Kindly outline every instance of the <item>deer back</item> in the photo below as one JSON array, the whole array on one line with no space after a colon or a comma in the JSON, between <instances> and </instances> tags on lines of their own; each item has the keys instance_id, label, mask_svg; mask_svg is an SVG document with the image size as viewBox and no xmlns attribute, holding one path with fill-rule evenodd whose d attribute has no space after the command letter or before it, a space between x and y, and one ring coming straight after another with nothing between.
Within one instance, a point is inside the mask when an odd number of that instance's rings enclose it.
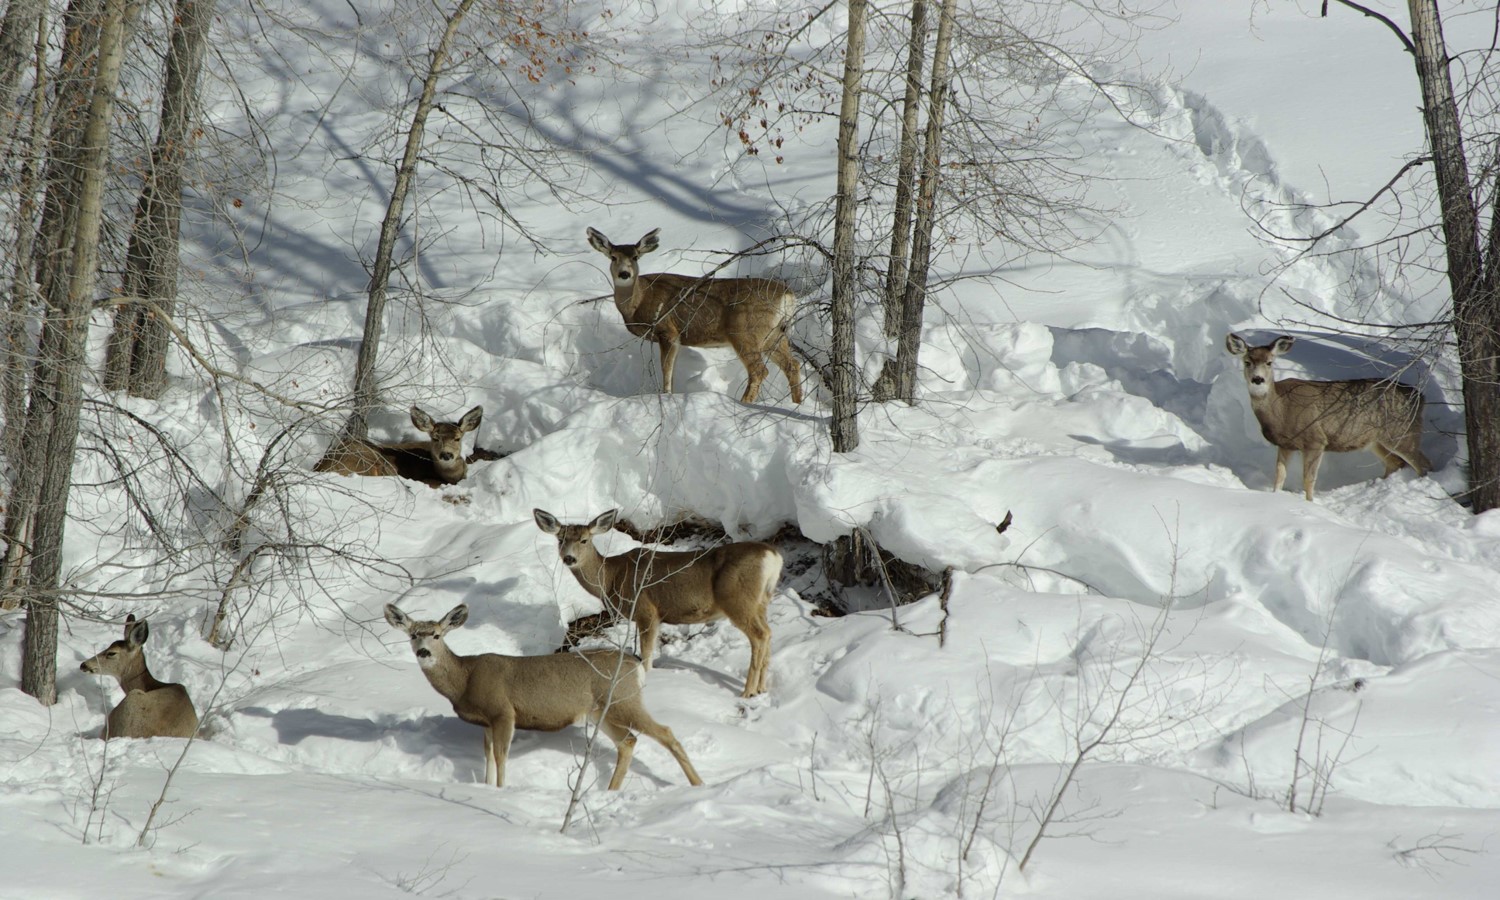
<instances>
[{"instance_id":1,"label":"deer back","mask_svg":"<svg viewBox=\"0 0 1500 900\"><path fill-rule=\"evenodd\" d=\"M652 604L663 622L670 624L698 624L726 615L726 608L736 603L753 604L762 597L768 577L774 580L780 569L780 555L772 546L757 542L739 542L700 550L672 552L639 547L605 559L605 575L609 601L619 610L628 611L635 598L642 597Z\"/></svg>"},{"instance_id":2,"label":"deer back","mask_svg":"<svg viewBox=\"0 0 1500 900\"><path fill-rule=\"evenodd\" d=\"M1251 404L1266 439L1277 446L1299 450L1320 447L1330 451L1343 452L1361 449L1377 441L1390 443L1420 427L1425 399L1418 390L1410 386L1380 379L1363 379L1327 382L1286 379L1276 381L1268 402Z\"/></svg>"},{"instance_id":3,"label":"deer back","mask_svg":"<svg viewBox=\"0 0 1500 900\"><path fill-rule=\"evenodd\" d=\"M628 700L640 694L644 678L639 661L633 656L609 649L535 656L511 656L492 654L455 658L470 670L465 689L457 698L451 698L455 712L467 721L487 724L496 716L508 711L514 716L516 727L529 730L556 731L602 713L606 705Z\"/></svg>"}]
</instances>

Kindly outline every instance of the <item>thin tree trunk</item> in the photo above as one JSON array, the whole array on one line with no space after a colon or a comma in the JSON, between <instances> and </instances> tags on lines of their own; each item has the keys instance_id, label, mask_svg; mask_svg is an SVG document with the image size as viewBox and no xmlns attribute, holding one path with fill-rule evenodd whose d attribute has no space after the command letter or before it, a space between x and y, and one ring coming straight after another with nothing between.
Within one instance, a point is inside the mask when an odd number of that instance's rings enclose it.
<instances>
[{"instance_id":1,"label":"thin tree trunk","mask_svg":"<svg viewBox=\"0 0 1500 900\"><path fill-rule=\"evenodd\" d=\"M69 140L76 134L81 140L49 147L49 208L64 214L71 227L59 233L67 238L66 265L52 268L43 296L47 308L28 416L26 451L30 455L34 444L40 455L40 479L31 531L32 549L21 688L48 706L56 700L57 597L62 563L61 555L73 461L80 421L87 326L97 276L98 242L103 212L103 189L111 125L125 41L140 0L105 0L96 29L97 53L88 87L86 108L76 111L60 107L56 131ZM62 122L80 115L85 119L81 130Z\"/></svg>"},{"instance_id":2,"label":"thin tree trunk","mask_svg":"<svg viewBox=\"0 0 1500 900\"><path fill-rule=\"evenodd\" d=\"M0 116L4 117L0 125L0 148L4 148L8 153L11 135L15 134L23 118L15 108L22 74L39 54L35 54L38 22L45 19L46 0L9 0L3 19L0 23Z\"/></svg>"},{"instance_id":3,"label":"thin tree trunk","mask_svg":"<svg viewBox=\"0 0 1500 900\"><path fill-rule=\"evenodd\" d=\"M170 335L162 317L172 318L177 294L184 171L196 118L199 81L209 29L214 11L215 0L176 0L171 42L165 66L161 119L148 170L137 204L127 255L123 294L136 300L117 309L106 362L104 384L108 390L126 390L134 396L158 398L166 387L166 359Z\"/></svg>"},{"instance_id":4,"label":"thin tree trunk","mask_svg":"<svg viewBox=\"0 0 1500 900\"><path fill-rule=\"evenodd\" d=\"M857 394L858 377L854 338L855 297L857 289L857 275L855 263L855 235L859 165L857 153L857 139L860 95L862 87L867 0L849 0L846 55L837 145L837 186L833 256L831 363L830 369L832 401L831 437L834 452L850 452L858 447Z\"/></svg>"},{"instance_id":5,"label":"thin tree trunk","mask_svg":"<svg viewBox=\"0 0 1500 900\"><path fill-rule=\"evenodd\" d=\"M911 14L901 131L893 213L891 248L884 301L884 327L887 338L895 338L900 332L900 310L908 274L912 211L912 198L919 146L919 115L928 28L926 18L927 0L913 0Z\"/></svg>"},{"instance_id":6,"label":"thin tree trunk","mask_svg":"<svg viewBox=\"0 0 1500 900\"><path fill-rule=\"evenodd\" d=\"M1500 315L1495 282L1485 276L1478 234L1478 218L1438 8L1435 0L1409 0L1415 63L1422 91L1424 121L1434 161L1463 386L1472 512L1479 513L1500 506L1500 357L1500 341L1497 337Z\"/></svg>"},{"instance_id":7,"label":"thin tree trunk","mask_svg":"<svg viewBox=\"0 0 1500 900\"><path fill-rule=\"evenodd\" d=\"M897 397L911 403L915 402L918 365L928 280L931 263L932 236L935 225L936 198L941 182L941 151L948 92L952 36L957 0L943 0L934 50L928 113L921 175L917 193L910 271L905 281L897 348L895 390Z\"/></svg>"},{"instance_id":8,"label":"thin tree trunk","mask_svg":"<svg viewBox=\"0 0 1500 900\"><path fill-rule=\"evenodd\" d=\"M393 257L408 194L414 180L428 117L434 105L438 82L446 67L452 41L462 21L477 0L462 0L447 20L445 32L430 55L429 64L407 138L403 157L399 165L378 240L377 252L369 282L364 329L354 375L354 408L343 432L343 438L361 440L367 438L369 413L377 404L379 387L375 370L383 330L388 283L393 266Z\"/></svg>"}]
</instances>

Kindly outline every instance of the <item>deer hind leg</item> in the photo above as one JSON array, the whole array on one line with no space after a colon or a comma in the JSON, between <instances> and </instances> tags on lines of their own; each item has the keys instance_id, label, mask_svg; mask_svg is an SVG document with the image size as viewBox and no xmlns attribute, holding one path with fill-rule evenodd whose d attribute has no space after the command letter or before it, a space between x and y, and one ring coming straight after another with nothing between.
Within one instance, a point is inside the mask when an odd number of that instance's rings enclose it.
<instances>
[{"instance_id":1,"label":"deer hind leg","mask_svg":"<svg viewBox=\"0 0 1500 900\"><path fill-rule=\"evenodd\" d=\"M642 661L642 668L647 672L651 671L653 658L657 648L660 624L660 617L653 605L645 597L638 597L632 619L636 625L638 654Z\"/></svg>"},{"instance_id":2,"label":"deer hind leg","mask_svg":"<svg viewBox=\"0 0 1500 900\"><path fill-rule=\"evenodd\" d=\"M769 663L771 632L767 619L765 607L761 605L746 615L731 618L732 623L746 635L750 648L750 659L747 671L744 690L741 697L750 698L766 691L766 674Z\"/></svg>"},{"instance_id":3,"label":"deer hind leg","mask_svg":"<svg viewBox=\"0 0 1500 900\"><path fill-rule=\"evenodd\" d=\"M1302 450L1303 469L1302 473L1305 498L1309 501L1313 500L1314 489L1318 471L1324 451L1321 447Z\"/></svg>"},{"instance_id":4,"label":"deer hind leg","mask_svg":"<svg viewBox=\"0 0 1500 900\"><path fill-rule=\"evenodd\" d=\"M1420 448L1421 435L1419 431L1403 436L1398 442L1383 444L1376 444L1377 452L1387 464L1387 476L1403 463L1412 467L1419 476L1425 476L1431 469L1431 463ZM1392 466L1392 461L1386 457L1394 457L1396 464Z\"/></svg>"},{"instance_id":5,"label":"deer hind leg","mask_svg":"<svg viewBox=\"0 0 1500 900\"><path fill-rule=\"evenodd\" d=\"M770 352L772 359L785 375L790 386L791 398L794 405L801 404L803 397L802 382L800 368L791 350L787 336L784 332L773 346Z\"/></svg>"},{"instance_id":6,"label":"deer hind leg","mask_svg":"<svg viewBox=\"0 0 1500 900\"><path fill-rule=\"evenodd\" d=\"M1382 478L1386 478L1406 464L1401 455L1395 451L1394 447L1389 447L1377 442L1370 445L1372 452L1380 459L1384 466Z\"/></svg>"},{"instance_id":7,"label":"deer hind leg","mask_svg":"<svg viewBox=\"0 0 1500 900\"><path fill-rule=\"evenodd\" d=\"M741 403L752 403L756 400L761 385L769 371L764 360L765 351L757 347L736 343L733 348L747 372L748 378L747 384L741 399Z\"/></svg>"},{"instance_id":8,"label":"deer hind leg","mask_svg":"<svg viewBox=\"0 0 1500 900\"><path fill-rule=\"evenodd\" d=\"M494 723L485 730L486 769L486 782L497 788L503 786L505 770L509 750L514 734L514 719L507 718Z\"/></svg>"},{"instance_id":9,"label":"deer hind leg","mask_svg":"<svg viewBox=\"0 0 1500 900\"><path fill-rule=\"evenodd\" d=\"M1288 464L1293 451L1289 449L1278 447L1274 473L1273 492L1280 492L1285 482Z\"/></svg>"},{"instance_id":10,"label":"deer hind leg","mask_svg":"<svg viewBox=\"0 0 1500 900\"><path fill-rule=\"evenodd\" d=\"M700 787L703 783L683 748L671 730L652 718L641 703L638 696L618 703L609 711L606 725L621 729L627 734L633 731L645 734L662 746L675 758L690 784ZM623 780L624 770L617 765L616 775L611 785L612 789L617 786L617 781ZM630 736L632 750L635 738Z\"/></svg>"}]
</instances>

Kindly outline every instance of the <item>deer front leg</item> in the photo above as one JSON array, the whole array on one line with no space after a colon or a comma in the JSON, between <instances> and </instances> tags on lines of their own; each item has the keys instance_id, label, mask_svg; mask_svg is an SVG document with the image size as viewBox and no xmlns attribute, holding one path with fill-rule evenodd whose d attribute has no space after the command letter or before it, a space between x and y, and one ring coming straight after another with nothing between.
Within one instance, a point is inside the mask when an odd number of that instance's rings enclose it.
<instances>
[{"instance_id":1,"label":"deer front leg","mask_svg":"<svg viewBox=\"0 0 1500 900\"><path fill-rule=\"evenodd\" d=\"M660 617L655 607L644 597L637 599L633 620L637 628L638 646L638 654L641 658L643 669L648 672L652 670L652 661L656 650L660 623Z\"/></svg>"},{"instance_id":2,"label":"deer front leg","mask_svg":"<svg viewBox=\"0 0 1500 900\"><path fill-rule=\"evenodd\" d=\"M673 394L673 376L676 357L680 346L680 342L677 335L659 332L658 337L659 353L662 371L663 383L663 393Z\"/></svg>"},{"instance_id":3,"label":"deer front leg","mask_svg":"<svg viewBox=\"0 0 1500 900\"><path fill-rule=\"evenodd\" d=\"M1320 448L1313 448L1302 451L1303 471L1303 483L1305 498L1309 501L1313 501L1314 489L1318 471L1324 451Z\"/></svg>"},{"instance_id":4,"label":"deer front leg","mask_svg":"<svg viewBox=\"0 0 1500 900\"><path fill-rule=\"evenodd\" d=\"M513 739L515 724L513 714L492 721L491 727L486 730L486 741L491 754L487 767L487 773L492 767L494 776L490 783L497 788L503 786L506 762L508 757L508 751Z\"/></svg>"},{"instance_id":5,"label":"deer front leg","mask_svg":"<svg viewBox=\"0 0 1500 900\"><path fill-rule=\"evenodd\" d=\"M1275 468L1275 472L1273 488L1273 492L1277 492L1281 491L1285 481L1289 459L1293 451L1285 448L1278 447Z\"/></svg>"}]
</instances>

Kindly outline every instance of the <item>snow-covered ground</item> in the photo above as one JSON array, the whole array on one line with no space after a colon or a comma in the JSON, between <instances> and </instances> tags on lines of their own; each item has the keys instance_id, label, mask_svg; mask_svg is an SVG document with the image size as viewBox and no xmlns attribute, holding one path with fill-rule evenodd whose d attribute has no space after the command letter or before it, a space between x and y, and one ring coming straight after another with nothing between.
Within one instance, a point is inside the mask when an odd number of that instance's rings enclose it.
<instances>
[{"instance_id":1,"label":"snow-covered ground","mask_svg":"<svg viewBox=\"0 0 1500 900\"><path fill-rule=\"evenodd\" d=\"M1117 211L1099 240L1062 259L1031 259L958 284L929 311L921 405L866 408L857 452L831 454L821 389L795 409L774 369L756 406L737 403L745 373L729 350L682 351L673 396L658 395L655 350L627 334L609 302L603 260L583 239L588 225L623 243L660 227L663 246L645 268L703 271L719 250L753 244L780 212L824 199L832 188L828 132L813 130L784 167L739 164L705 116L678 115L691 62L610 73L540 95L555 115L538 123L582 154L578 201L522 190L507 199L545 246L534 249L476 219L459 192L424 199L422 279L451 304L393 318L383 367L391 386L378 437L412 437L404 410L415 402L441 418L484 404L478 444L504 453L452 488L308 473L290 490L305 532L376 566L314 553L300 573L265 568L229 653L201 638L227 572L179 570L146 558L122 492L81 490L68 538L70 584L102 593L101 619L68 616L60 642L60 702L45 709L19 691L21 614L0 616L0 897L569 897L600 889L625 897L1250 897L1491 898L1500 879L1500 602L1500 517L1461 509L1463 450L1451 359L1406 359L1378 339L1318 329L1315 313L1377 308L1418 320L1432 313L1431 288L1330 256L1297 261L1255 235L1250 214L1304 235L1330 219L1282 207L1378 188L1422 144L1412 69L1388 32L1350 13L1324 21L1292 4L1191 3L1141 45L1145 129L1123 124L1080 85L1060 85L1099 204ZM622 792L603 791L614 757L582 728L516 735L503 790L486 787L480 736L428 684L382 606L430 619L466 602L471 618L449 640L458 652L550 653L572 618L597 611L531 518L535 506L577 522L616 506L639 529L697 516L740 538L780 540L789 562L774 604L769 694L740 700L749 646L729 624L670 628L646 690L648 708L675 732L707 784L690 788L667 752L643 739ZM300 402L329 403L346 393L363 312L364 274L389 170L360 155L388 127L379 104L404 83L375 37L344 45L351 7L311 4L327 61L270 36L235 59L278 155L276 191L242 198L254 280L246 285L200 258L192 326L223 365ZM1334 379L1405 367L1428 397L1425 479L1405 470L1384 481L1368 453L1328 458L1316 502L1269 490L1274 452L1260 436L1224 334L1298 336L1283 372ZM115 637L126 612L150 616L153 672L190 688L206 726L173 778L144 850L134 844L183 741L91 740L120 691L77 665ZM222 424L252 461L299 413L229 382L220 394L183 358L161 402L129 401L228 495L246 490L225 470ZM861 527L902 560L953 572L951 596L837 618L814 614L822 578L787 524L819 543ZM296 429L291 460L305 474L338 422ZM662 6L666 33L715 4ZM225 36L251 30L244 5L225 3ZM567 833L558 833L580 772L586 788ZM80 482L108 472L98 454L83 455ZM646 38L619 23L622 53ZM616 532L600 540L613 553L632 543ZM189 509L169 529L204 528ZM1045 837L1017 869L1046 815Z\"/></svg>"}]
</instances>

